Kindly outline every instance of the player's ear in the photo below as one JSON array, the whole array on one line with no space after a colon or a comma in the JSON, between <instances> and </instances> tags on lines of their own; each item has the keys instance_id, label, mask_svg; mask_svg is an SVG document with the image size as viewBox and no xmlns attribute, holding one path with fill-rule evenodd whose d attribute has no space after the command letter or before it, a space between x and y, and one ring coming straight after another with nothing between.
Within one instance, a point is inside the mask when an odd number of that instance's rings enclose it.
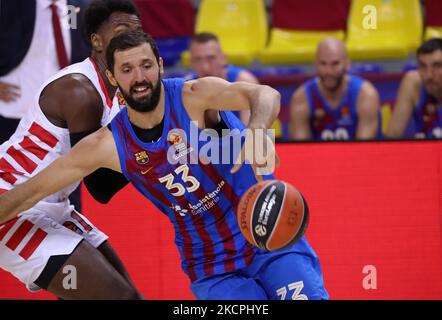
<instances>
[{"instance_id":1,"label":"player's ear","mask_svg":"<svg viewBox=\"0 0 442 320\"><path fill-rule=\"evenodd\" d=\"M351 67L351 60L347 57L345 61L345 69L348 73L350 71Z\"/></svg>"},{"instance_id":2,"label":"player's ear","mask_svg":"<svg viewBox=\"0 0 442 320\"><path fill-rule=\"evenodd\" d=\"M227 54L223 52L222 54L222 58L225 65L226 64L228 63L228 58Z\"/></svg>"},{"instance_id":3,"label":"player's ear","mask_svg":"<svg viewBox=\"0 0 442 320\"><path fill-rule=\"evenodd\" d=\"M102 52L104 50L103 46L103 42L101 38L97 33L93 33L91 36L91 43L94 50L98 52Z\"/></svg>"},{"instance_id":4,"label":"player's ear","mask_svg":"<svg viewBox=\"0 0 442 320\"><path fill-rule=\"evenodd\" d=\"M160 75L163 76L164 74L164 65L162 57L159 57L159 67Z\"/></svg>"},{"instance_id":5,"label":"player's ear","mask_svg":"<svg viewBox=\"0 0 442 320\"><path fill-rule=\"evenodd\" d=\"M106 75L109 81L112 86L116 87L118 86L117 82L114 77L112 73L108 68L106 71Z\"/></svg>"}]
</instances>

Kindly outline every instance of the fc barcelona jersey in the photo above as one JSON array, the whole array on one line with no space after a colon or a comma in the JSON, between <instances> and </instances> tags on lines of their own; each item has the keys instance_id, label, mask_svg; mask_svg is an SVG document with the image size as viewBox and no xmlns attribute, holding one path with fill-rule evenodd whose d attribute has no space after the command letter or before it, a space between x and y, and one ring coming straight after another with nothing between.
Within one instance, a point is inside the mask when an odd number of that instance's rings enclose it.
<instances>
[{"instance_id":1,"label":"fc barcelona jersey","mask_svg":"<svg viewBox=\"0 0 442 320\"><path fill-rule=\"evenodd\" d=\"M158 141L150 143L143 142L136 136L129 121L126 108L122 110L112 121L111 128L117 147L122 171L128 180L146 197L168 216L175 229L175 242L178 247L182 260L182 267L192 281L204 276L223 273L247 266L253 259L255 248L245 240L238 227L235 212L241 196L256 180L251 165L243 165L237 173L231 174L232 163L240 151L241 144L235 148L233 141L239 137L216 137L206 130L200 130L189 118L181 98L184 79L163 79L165 93L165 115L162 136ZM220 112L223 120L229 128L244 128L242 122L230 112Z\"/></svg>"},{"instance_id":2,"label":"fc barcelona jersey","mask_svg":"<svg viewBox=\"0 0 442 320\"><path fill-rule=\"evenodd\" d=\"M347 89L340 103L334 108L330 106L320 93L316 77L305 84L305 92L309 106L311 119L310 124L312 135L315 140L344 140L355 139L358 120L356 108L358 95L365 80L355 76L349 76L349 80Z\"/></svg>"},{"instance_id":3,"label":"fc barcelona jersey","mask_svg":"<svg viewBox=\"0 0 442 320\"><path fill-rule=\"evenodd\" d=\"M417 136L429 138L435 138L442 139L442 106L438 104L437 100L428 94L428 93L422 85L420 92L419 100L417 105L413 113L413 117L415 129L415 135Z\"/></svg>"}]
</instances>

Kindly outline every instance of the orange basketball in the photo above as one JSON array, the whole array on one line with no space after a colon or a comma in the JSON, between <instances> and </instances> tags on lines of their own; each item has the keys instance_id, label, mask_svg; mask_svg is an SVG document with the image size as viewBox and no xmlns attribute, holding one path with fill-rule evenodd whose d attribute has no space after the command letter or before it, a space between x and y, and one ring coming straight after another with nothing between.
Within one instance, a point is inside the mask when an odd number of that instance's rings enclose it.
<instances>
[{"instance_id":1,"label":"orange basketball","mask_svg":"<svg viewBox=\"0 0 442 320\"><path fill-rule=\"evenodd\" d=\"M252 244L262 249L273 251L291 246L301 238L305 232L308 224L309 216L309 211L306 201L298 190L288 183L278 180L267 180L255 184L246 191L239 202L237 214L238 223L241 231L247 240Z\"/></svg>"}]
</instances>

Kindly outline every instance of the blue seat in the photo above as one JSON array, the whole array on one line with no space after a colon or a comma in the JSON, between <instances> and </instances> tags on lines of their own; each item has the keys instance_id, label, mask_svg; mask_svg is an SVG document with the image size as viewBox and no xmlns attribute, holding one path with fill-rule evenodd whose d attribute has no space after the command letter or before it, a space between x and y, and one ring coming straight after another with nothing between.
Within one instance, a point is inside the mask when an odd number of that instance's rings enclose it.
<instances>
[{"instance_id":1,"label":"blue seat","mask_svg":"<svg viewBox=\"0 0 442 320\"><path fill-rule=\"evenodd\" d=\"M375 74L379 74L385 72L385 70L383 66L379 64L373 63L353 63L349 72L353 74L368 74L366 73Z\"/></svg>"},{"instance_id":2,"label":"blue seat","mask_svg":"<svg viewBox=\"0 0 442 320\"><path fill-rule=\"evenodd\" d=\"M258 77L267 76L287 76L300 74L304 73L304 69L300 67L296 66L278 66L268 67L264 67L254 68L250 68L250 70L254 75Z\"/></svg>"},{"instance_id":3,"label":"blue seat","mask_svg":"<svg viewBox=\"0 0 442 320\"><path fill-rule=\"evenodd\" d=\"M190 36L180 36L182 37L159 38L155 39L157 45L159 50L160 54L164 61L164 66L168 67L176 64L181 58L181 53L186 50L189 46L190 40Z\"/></svg>"}]
</instances>

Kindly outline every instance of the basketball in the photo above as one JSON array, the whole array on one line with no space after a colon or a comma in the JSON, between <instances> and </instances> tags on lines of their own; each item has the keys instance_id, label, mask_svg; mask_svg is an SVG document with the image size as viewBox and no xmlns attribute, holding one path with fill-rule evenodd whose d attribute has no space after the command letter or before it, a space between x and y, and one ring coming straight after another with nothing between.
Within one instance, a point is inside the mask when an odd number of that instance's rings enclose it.
<instances>
[{"instance_id":1,"label":"basketball","mask_svg":"<svg viewBox=\"0 0 442 320\"><path fill-rule=\"evenodd\" d=\"M289 183L278 180L268 180L257 183L251 187L245 192L240 201L238 206L237 217L241 232L250 243L264 250L273 251L285 248L294 244L302 237L306 230L309 218L309 212L307 204L301 193Z\"/></svg>"}]
</instances>

